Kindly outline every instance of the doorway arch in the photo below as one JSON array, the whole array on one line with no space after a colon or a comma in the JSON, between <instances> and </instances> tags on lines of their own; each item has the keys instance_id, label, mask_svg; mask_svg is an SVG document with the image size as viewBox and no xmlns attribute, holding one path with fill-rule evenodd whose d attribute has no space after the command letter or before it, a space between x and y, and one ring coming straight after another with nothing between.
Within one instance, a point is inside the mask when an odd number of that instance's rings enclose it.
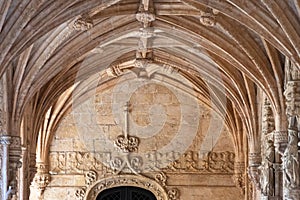
<instances>
[{"instance_id":1,"label":"doorway arch","mask_svg":"<svg viewBox=\"0 0 300 200\"><path fill-rule=\"evenodd\" d=\"M167 190L165 187L165 183L147 177L132 175L126 174L128 175L118 175L110 177L109 177L96 181L86 188L84 188L83 198L81 199L86 200L98 200L98 198L99 194L110 189L122 187L131 187L143 189L153 194L155 198L154 200L168 200L168 193L170 192L172 193L175 189Z\"/></svg>"},{"instance_id":2,"label":"doorway arch","mask_svg":"<svg viewBox=\"0 0 300 200\"><path fill-rule=\"evenodd\" d=\"M96 200L157 200L154 194L150 191L139 187L127 186L119 186L121 187L116 187L104 190L105 191L100 192L97 197Z\"/></svg>"}]
</instances>

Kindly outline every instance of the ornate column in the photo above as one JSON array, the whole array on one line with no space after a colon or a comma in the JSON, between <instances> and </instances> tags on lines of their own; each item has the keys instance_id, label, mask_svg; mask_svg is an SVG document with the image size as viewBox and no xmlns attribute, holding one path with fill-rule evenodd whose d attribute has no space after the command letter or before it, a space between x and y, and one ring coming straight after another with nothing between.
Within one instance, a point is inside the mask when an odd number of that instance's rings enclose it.
<instances>
[{"instance_id":1,"label":"ornate column","mask_svg":"<svg viewBox=\"0 0 300 200\"><path fill-rule=\"evenodd\" d=\"M265 200L276 199L276 196L280 196L280 192L280 188L276 188L276 184L278 180L277 180L279 176L278 171L274 169L274 165L276 165L276 155L274 142L275 122L271 106L269 101L265 96L262 111L262 132L261 136L262 162L260 168L260 193L261 191L260 199Z\"/></svg>"},{"instance_id":2,"label":"ornate column","mask_svg":"<svg viewBox=\"0 0 300 200\"><path fill-rule=\"evenodd\" d=\"M17 198L18 184L18 171L22 164L20 160L21 158L22 153L21 144L21 138L18 136L11 136L11 142L9 146L9 171L8 169L9 177L9 186L11 189L11 194L10 192L11 197L7 198L9 199L13 198L13 199Z\"/></svg>"},{"instance_id":3,"label":"ornate column","mask_svg":"<svg viewBox=\"0 0 300 200\"><path fill-rule=\"evenodd\" d=\"M2 155L1 175L2 179L1 186L1 199L5 199L6 200L9 192L8 190L9 180L8 174L9 160L9 146L11 138L10 136L4 135L2 136L0 136L0 143L2 147Z\"/></svg>"},{"instance_id":4,"label":"ornate column","mask_svg":"<svg viewBox=\"0 0 300 200\"><path fill-rule=\"evenodd\" d=\"M287 79L286 88L284 94L286 98L286 104L287 106L286 111L288 118L289 125L288 126L288 143L286 148L283 153L282 157L283 165L283 191L284 199L291 200L300 199L300 180L299 174L300 170L299 163L300 159L299 150L299 131L298 129L299 125L298 121L300 116L300 72L298 68L292 63L286 63L286 81Z\"/></svg>"}]
</instances>

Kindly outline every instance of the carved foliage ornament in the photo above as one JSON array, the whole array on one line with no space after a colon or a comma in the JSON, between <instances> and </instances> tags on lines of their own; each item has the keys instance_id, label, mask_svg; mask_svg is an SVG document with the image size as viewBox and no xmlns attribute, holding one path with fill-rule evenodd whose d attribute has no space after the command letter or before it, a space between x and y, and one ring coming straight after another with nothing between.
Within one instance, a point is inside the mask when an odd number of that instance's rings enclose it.
<instances>
[{"instance_id":1,"label":"carved foliage ornament","mask_svg":"<svg viewBox=\"0 0 300 200\"><path fill-rule=\"evenodd\" d=\"M197 152L190 151L181 156L175 152L171 152L164 154L157 152L150 152L143 156L133 153L129 155L114 157L111 153L107 152L50 152L50 174L80 174L86 171L93 170L97 172L107 172L111 168L114 174L118 174L120 171L134 173L138 173L146 171L156 171L159 169L164 168L165 163L170 163L164 171L177 173L178 172L211 173L234 173L234 160L235 156L233 152L212 152L200 159Z\"/></svg>"},{"instance_id":2,"label":"carved foliage ornament","mask_svg":"<svg viewBox=\"0 0 300 200\"><path fill-rule=\"evenodd\" d=\"M82 16L78 18L74 21L73 26L73 28L77 31L85 31L91 29L93 27L93 23L92 19L88 16Z\"/></svg>"},{"instance_id":3,"label":"carved foliage ornament","mask_svg":"<svg viewBox=\"0 0 300 200\"><path fill-rule=\"evenodd\" d=\"M139 139L138 138L133 136L129 136L127 137L123 135L119 135L116 140L115 143L115 144L121 151L126 152L133 152L137 151L139 143Z\"/></svg>"},{"instance_id":4,"label":"carved foliage ornament","mask_svg":"<svg viewBox=\"0 0 300 200\"><path fill-rule=\"evenodd\" d=\"M203 25L208 26L214 26L216 23L216 14L218 14L218 11L210 8L205 9L207 10L201 12L200 15L201 13L200 17L200 21Z\"/></svg>"},{"instance_id":5,"label":"carved foliage ornament","mask_svg":"<svg viewBox=\"0 0 300 200\"><path fill-rule=\"evenodd\" d=\"M106 178L99 180L98 181L96 177L95 172L88 172L86 175L86 179L89 179L86 182L86 186L77 190L75 194L78 200L95 200L100 193L105 190L108 189L121 186L128 186L139 187L150 191L156 196L157 200L179 200L179 191L175 188L167 188L155 179L150 178L142 176L128 175L129 174L123 175L119 175ZM161 176L166 176L164 175L158 175Z\"/></svg>"}]
</instances>

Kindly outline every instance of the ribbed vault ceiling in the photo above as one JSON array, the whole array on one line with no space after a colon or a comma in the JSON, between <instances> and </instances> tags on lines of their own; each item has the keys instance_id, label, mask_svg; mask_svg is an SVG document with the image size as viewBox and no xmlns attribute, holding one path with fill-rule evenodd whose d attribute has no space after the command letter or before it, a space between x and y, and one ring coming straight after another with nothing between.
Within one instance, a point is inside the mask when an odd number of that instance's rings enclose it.
<instances>
[{"instance_id":1,"label":"ribbed vault ceiling","mask_svg":"<svg viewBox=\"0 0 300 200\"><path fill-rule=\"evenodd\" d=\"M162 0L149 1L150 10L155 16L155 20L151 24L154 34L149 44L153 62L159 66L168 66L177 71L193 83L194 87L188 88L198 92L198 98L224 115L228 127L232 134L237 147L241 139L241 126L246 128L249 138L255 143L258 133L257 93L263 91L269 99L274 113L281 115L284 111L283 95L284 77L283 66L290 62L298 66L300 62L299 56L300 48L299 0ZM118 69L122 75L133 69L140 36L141 23L136 19L141 3L148 1L128 0L8 0L0 2L0 46L1 50L0 63L0 73L8 82L8 97L11 101L7 106L10 111L11 126L21 125L23 115L30 115L32 119L23 121L33 131L22 133L30 138L37 138L38 133L45 134L45 142L49 145L47 133L54 131L62 118L72 106L73 90L82 87L84 80L90 80L90 86L101 79L97 86L99 90L109 87L110 82L115 81L119 77L109 76L107 69ZM79 19L83 19L89 22L92 26L79 29L73 26ZM75 97L84 99L88 95L83 94ZM226 101L221 99L226 94ZM161 75L168 77L167 73Z\"/></svg>"}]
</instances>

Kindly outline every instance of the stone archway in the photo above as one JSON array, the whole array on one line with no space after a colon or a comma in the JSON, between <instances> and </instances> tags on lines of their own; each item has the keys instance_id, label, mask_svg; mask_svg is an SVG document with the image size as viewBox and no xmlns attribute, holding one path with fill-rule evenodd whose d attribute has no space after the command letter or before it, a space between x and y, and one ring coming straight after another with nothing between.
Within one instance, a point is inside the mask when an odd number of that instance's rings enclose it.
<instances>
[{"instance_id":1,"label":"stone archway","mask_svg":"<svg viewBox=\"0 0 300 200\"><path fill-rule=\"evenodd\" d=\"M116 187L108 189L103 191L97 196L96 200L157 200L154 194L148 190L139 187L127 186L119 186L121 187Z\"/></svg>"},{"instance_id":2,"label":"stone archway","mask_svg":"<svg viewBox=\"0 0 300 200\"><path fill-rule=\"evenodd\" d=\"M170 191L167 192L163 185L162 185L158 182L152 179L143 176L131 175L116 175L118 176L114 176L98 180L92 184L87 188L83 199L86 200L96 200L97 196L102 192L108 189L124 186L129 186L141 188L151 192L156 198L158 200L169 200L170 192Z\"/></svg>"}]
</instances>

